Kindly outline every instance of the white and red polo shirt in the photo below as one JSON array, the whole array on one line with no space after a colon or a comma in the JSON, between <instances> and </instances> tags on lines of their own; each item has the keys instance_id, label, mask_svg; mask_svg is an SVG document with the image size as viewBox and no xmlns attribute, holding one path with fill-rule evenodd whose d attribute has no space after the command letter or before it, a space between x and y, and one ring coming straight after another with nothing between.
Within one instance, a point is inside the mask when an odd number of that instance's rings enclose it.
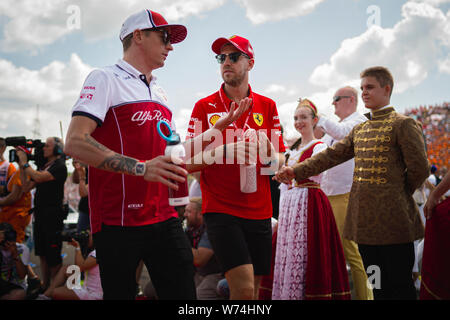
<instances>
[{"instance_id":1,"label":"white and red polo shirt","mask_svg":"<svg viewBox=\"0 0 450 320\"><path fill-rule=\"evenodd\" d=\"M241 193L240 188L240 166L235 160L234 164L213 164L208 166L201 171L202 213L213 212L224 213L248 219L266 219L272 217L272 207L269 176L261 174L261 163L257 162L257 191L253 193ZM279 118L275 102L266 97L253 92L249 85L249 97L253 99L253 103L250 112L243 114L235 123L223 131L223 144L226 140L228 130L246 130L250 128L257 130L264 130L277 152L284 152L285 148L281 134ZM215 93L198 101L195 105L190 120L186 139L192 138L196 135L211 128L219 118L226 114L230 110L232 101L226 96L222 85L221 89ZM237 137L232 141L226 141L228 143L237 141Z\"/></svg>"},{"instance_id":2,"label":"white and red polo shirt","mask_svg":"<svg viewBox=\"0 0 450 320\"><path fill-rule=\"evenodd\" d=\"M110 149L120 154L141 160L149 160L164 153L166 143L157 132L156 125L159 120L165 120L174 128L172 121L172 112L168 106L168 102L164 92L155 82L155 76L148 85L145 75L123 60L119 60L115 65L95 70L90 73L85 81L78 100L72 109L72 116L86 116L97 122L98 126L92 134L93 138ZM161 183L147 182L141 177L109 172L89 167L89 198L91 229L93 233L101 231L101 224L119 226L140 226L160 222L177 216L176 210L168 204L168 188Z\"/></svg>"}]
</instances>

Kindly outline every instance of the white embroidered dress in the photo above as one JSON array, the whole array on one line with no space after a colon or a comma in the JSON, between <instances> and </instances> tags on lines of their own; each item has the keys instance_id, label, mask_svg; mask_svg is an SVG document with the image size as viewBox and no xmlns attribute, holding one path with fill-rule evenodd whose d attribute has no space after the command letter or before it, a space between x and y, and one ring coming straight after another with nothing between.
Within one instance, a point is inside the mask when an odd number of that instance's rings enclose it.
<instances>
[{"instance_id":1,"label":"white embroidered dress","mask_svg":"<svg viewBox=\"0 0 450 320\"><path fill-rule=\"evenodd\" d=\"M289 189L289 185L281 184L280 189L280 209L279 213L277 243L273 281L272 300L300 300L304 299L305 274L307 262L307 225L308 203L308 188L304 187L293 187ZM313 140L305 146L297 150L290 150L286 153L290 154L287 165L292 166L297 163L303 153L319 140ZM312 156L328 148L326 144L321 143L314 146ZM320 184L322 173L308 179ZM296 183L294 179L292 186Z\"/></svg>"}]
</instances>

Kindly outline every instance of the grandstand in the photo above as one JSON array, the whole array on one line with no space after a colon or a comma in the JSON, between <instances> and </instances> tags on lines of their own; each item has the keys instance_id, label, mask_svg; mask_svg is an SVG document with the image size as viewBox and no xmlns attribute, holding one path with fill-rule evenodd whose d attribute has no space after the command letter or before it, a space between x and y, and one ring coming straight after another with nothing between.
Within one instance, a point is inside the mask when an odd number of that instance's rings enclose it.
<instances>
[{"instance_id":1,"label":"grandstand","mask_svg":"<svg viewBox=\"0 0 450 320\"><path fill-rule=\"evenodd\" d=\"M439 175L444 175L448 169L450 157L449 154L449 133L450 125L449 120L450 106L450 102L445 102L439 105L420 106L416 108L405 110L405 115L409 116L422 123L423 127L423 131L426 138L427 150L428 157L430 164L434 164L439 170Z\"/></svg>"}]
</instances>

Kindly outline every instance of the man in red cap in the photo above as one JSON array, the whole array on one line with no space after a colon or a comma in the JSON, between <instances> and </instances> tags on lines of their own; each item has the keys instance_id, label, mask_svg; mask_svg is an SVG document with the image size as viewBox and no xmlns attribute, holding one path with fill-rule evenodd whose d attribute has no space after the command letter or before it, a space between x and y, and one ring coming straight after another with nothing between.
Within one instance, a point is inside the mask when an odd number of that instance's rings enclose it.
<instances>
[{"instance_id":1,"label":"man in red cap","mask_svg":"<svg viewBox=\"0 0 450 320\"><path fill-rule=\"evenodd\" d=\"M126 18L119 35L124 49L123 57L115 65L92 71L85 81L78 100L72 110L72 119L67 135L65 153L89 165L89 193L90 221L100 269L104 299L134 299L136 288L136 270L139 262L143 260L148 269L159 299L195 299L194 271L191 247L184 233L177 212L168 203L168 188L178 189L176 182L185 182L187 171L171 162L171 156L164 156L166 143L157 133L157 124L161 119L174 127L172 110L163 89L157 85L153 71L164 66L169 53L173 48L172 44L183 41L188 33L183 25L169 24L158 12L143 10ZM223 127L228 126L228 120L221 123ZM233 120L234 113L229 119Z\"/></svg>"},{"instance_id":2,"label":"man in red cap","mask_svg":"<svg viewBox=\"0 0 450 320\"><path fill-rule=\"evenodd\" d=\"M189 171L201 170L201 186L203 201L202 208L210 241L227 280L230 290L230 299L257 299L261 276L269 274L271 265L271 243L272 235L271 224L272 208L269 177L270 172L264 166L270 165L271 169L276 170L285 161L282 152L285 151L280 130L280 124L275 102L268 98L253 92L248 82L248 74L255 64L253 48L247 39L236 35L229 38L219 38L212 45L212 49L216 56L224 82L218 91L196 103L190 120L187 139L193 138L211 127L221 118L228 114L232 104L247 101L251 101L251 109L244 113L225 130L226 134L222 136L223 141L218 140L218 144L224 144L225 158L223 164L216 162L210 165L192 165L187 167ZM250 132L256 133L259 158L256 164L256 192L244 193L239 189L240 179L240 164L236 164L232 155L236 150L237 141L244 141ZM265 150L271 150L266 155Z\"/></svg>"}]
</instances>

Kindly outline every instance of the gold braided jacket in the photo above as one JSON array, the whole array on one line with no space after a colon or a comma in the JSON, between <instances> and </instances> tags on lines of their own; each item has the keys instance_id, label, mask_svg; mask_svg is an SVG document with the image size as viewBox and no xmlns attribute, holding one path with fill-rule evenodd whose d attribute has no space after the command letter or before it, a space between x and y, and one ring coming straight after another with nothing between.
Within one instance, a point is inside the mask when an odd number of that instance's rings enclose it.
<instances>
[{"instance_id":1,"label":"gold braided jacket","mask_svg":"<svg viewBox=\"0 0 450 320\"><path fill-rule=\"evenodd\" d=\"M419 214L418 208L411 194L425 181L429 174L429 168L421 126L413 119L398 113L391 107L385 109L374 111L372 119L357 125L344 139L311 158L293 167L298 182L355 157L355 166L343 236L360 244L377 245L384 245L411 242L424 237L424 229Z\"/></svg>"}]
</instances>

